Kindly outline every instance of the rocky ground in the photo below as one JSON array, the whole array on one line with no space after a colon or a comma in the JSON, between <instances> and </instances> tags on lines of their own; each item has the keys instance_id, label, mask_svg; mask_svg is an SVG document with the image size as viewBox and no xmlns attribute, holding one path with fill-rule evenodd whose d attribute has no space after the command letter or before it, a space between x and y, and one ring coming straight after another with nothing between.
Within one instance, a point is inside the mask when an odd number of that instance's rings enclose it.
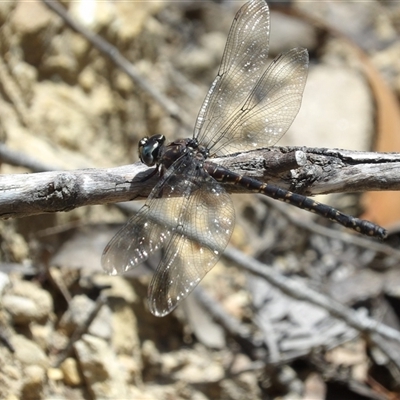
<instances>
[{"instance_id":1,"label":"rocky ground","mask_svg":"<svg viewBox=\"0 0 400 400\"><path fill-rule=\"evenodd\" d=\"M122 277L104 275L100 265L101 250L127 217L113 206L90 206L67 212L0 221L0 399L305 399L400 399L400 343L398 254L388 247L368 241L359 243L336 226L317 219L331 234L319 232L308 214L266 203L252 195L234 196L237 220L231 244L265 264L272 275L263 278L249 274L232 261L235 255L228 253L202 282L200 289L167 318L154 318L147 308L146 291L151 276L144 267ZM191 136L186 123L194 120L220 62L230 24L241 2L142 2L62 1L72 19L114 45L135 67L143 79L177 105L182 121L172 117L166 108L40 1L0 2L0 137L6 148L22 155L22 162L8 162L2 154L1 174L29 173L25 160L33 160L54 170L119 166L136 162L138 139L160 132L171 138ZM294 46L308 47L312 60L301 113L280 144L364 150L374 149L396 151L396 135L400 128L393 123L389 140L382 129L382 108L392 123L399 118L397 103L383 94L383 80L397 97L400 91L400 6L394 2L349 3L300 1L272 13L271 57ZM361 212L358 196L333 196L329 201L352 215ZM394 224L397 216L393 214L385 222ZM375 72L367 74L366 61ZM394 195L389 199L397 209ZM390 243L395 243L395 228Z\"/></svg>"}]
</instances>

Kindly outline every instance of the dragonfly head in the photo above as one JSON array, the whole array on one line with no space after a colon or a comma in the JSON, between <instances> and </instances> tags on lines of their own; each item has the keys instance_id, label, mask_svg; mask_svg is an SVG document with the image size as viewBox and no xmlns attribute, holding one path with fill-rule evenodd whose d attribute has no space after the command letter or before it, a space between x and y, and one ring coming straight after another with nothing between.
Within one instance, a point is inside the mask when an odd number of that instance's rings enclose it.
<instances>
[{"instance_id":1,"label":"dragonfly head","mask_svg":"<svg viewBox=\"0 0 400 400\"><path fill-rule=\"evenodd\" d=\"M140 160L145 164L150 167L158 163L160 159L161 154L160 152L164 144L165 140L165 135L158 134L150 137L146 137L140 140L138 144L138 151Z\"/></svg>"}]
</instances>

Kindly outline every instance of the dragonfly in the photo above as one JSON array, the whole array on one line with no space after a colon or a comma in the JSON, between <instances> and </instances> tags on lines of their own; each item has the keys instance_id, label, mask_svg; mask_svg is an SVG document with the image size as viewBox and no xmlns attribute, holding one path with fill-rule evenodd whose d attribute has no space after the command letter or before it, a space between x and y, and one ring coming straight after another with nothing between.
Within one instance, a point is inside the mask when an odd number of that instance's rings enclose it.
<instances>
[{"instance_id":1,"label":"dragonfly","mask_svg":"<svg viewBox=\"0 0 400 400\"><path fill-rule=\"evenodd\" d=\"M122 274L144 262L155 253L161 251L162 256L148 289L148 303L150 311L156 316L162 317L170 313L184 299L189 295L220 258L230 239L234 227L235 213L231 198L220 183L227 182L242 185L251 192L257 192L311 211L364 234L381 238L386 237L386 231L373 223L353 217L306 197L234 172L219 164L213 163L212 158L274 145L287 131L299 110L306 81L309 61L307 49L295 48L280 55L269 64L268 55L270 24L270 15L267 3L263 0L250 0L237 12L230 30L218 73L209 90L199 112L192 137L167 144L165 136L160 134L142 138L138 147L140 160L149 167L156 167L151 175L159 173L159 180L152 190L145 204L110 241L104 250L102 257L102 268L111 275Z\"/></svg>"}]
</instances>

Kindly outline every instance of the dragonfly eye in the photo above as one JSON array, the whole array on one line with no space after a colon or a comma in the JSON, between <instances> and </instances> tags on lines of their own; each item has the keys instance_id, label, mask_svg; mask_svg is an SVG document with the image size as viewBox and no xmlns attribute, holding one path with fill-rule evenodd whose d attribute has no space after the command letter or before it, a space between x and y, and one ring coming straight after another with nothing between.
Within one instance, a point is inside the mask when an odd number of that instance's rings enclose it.
<instances>
[{"instance_id":1,"label":"dragonfly eye","mask_svg":"<svg viewBox=\"0 0 400 400\"><path fill-rule=\"evenodd\" d=\"M141 161L148 166L153 166L159 162L160 156L160 151L162 148L165 141L165 135L154 135L150 137L150 138L146 137L140 140L138 146L139 157Z\"/></svg>"}]
</instances>

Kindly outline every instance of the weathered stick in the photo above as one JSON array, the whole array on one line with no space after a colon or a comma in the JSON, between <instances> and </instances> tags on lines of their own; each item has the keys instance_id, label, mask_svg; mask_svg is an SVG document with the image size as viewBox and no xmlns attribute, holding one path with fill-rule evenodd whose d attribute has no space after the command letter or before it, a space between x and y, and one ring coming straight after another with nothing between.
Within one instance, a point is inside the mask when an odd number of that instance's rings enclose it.
<instances>
[{"instance_id":1,"label":"weathered stick","mask_svg":"<svg viewBox=\"0 0 400 400\"><path fill-rule=\"evenodd\" d=\"M286 189L309 196L317 194L374 190L400 190L400 154L358 152L345 150L339 150L272 147L267 149L258 150L217 159L210 158L208 161L222 164L233 171L251 176L261 181L272 183ZM0 175L0 218L20 217L42 213L66 211L83 206L127 201L146 198L159 177L157 173L150 179L144 180L153 170L140 163L108 169L87 169L71 171L57 171L29 174ZM230 193L244 192L243 188L226 184L225 189Z\"/></svg>"}]
</instances>

